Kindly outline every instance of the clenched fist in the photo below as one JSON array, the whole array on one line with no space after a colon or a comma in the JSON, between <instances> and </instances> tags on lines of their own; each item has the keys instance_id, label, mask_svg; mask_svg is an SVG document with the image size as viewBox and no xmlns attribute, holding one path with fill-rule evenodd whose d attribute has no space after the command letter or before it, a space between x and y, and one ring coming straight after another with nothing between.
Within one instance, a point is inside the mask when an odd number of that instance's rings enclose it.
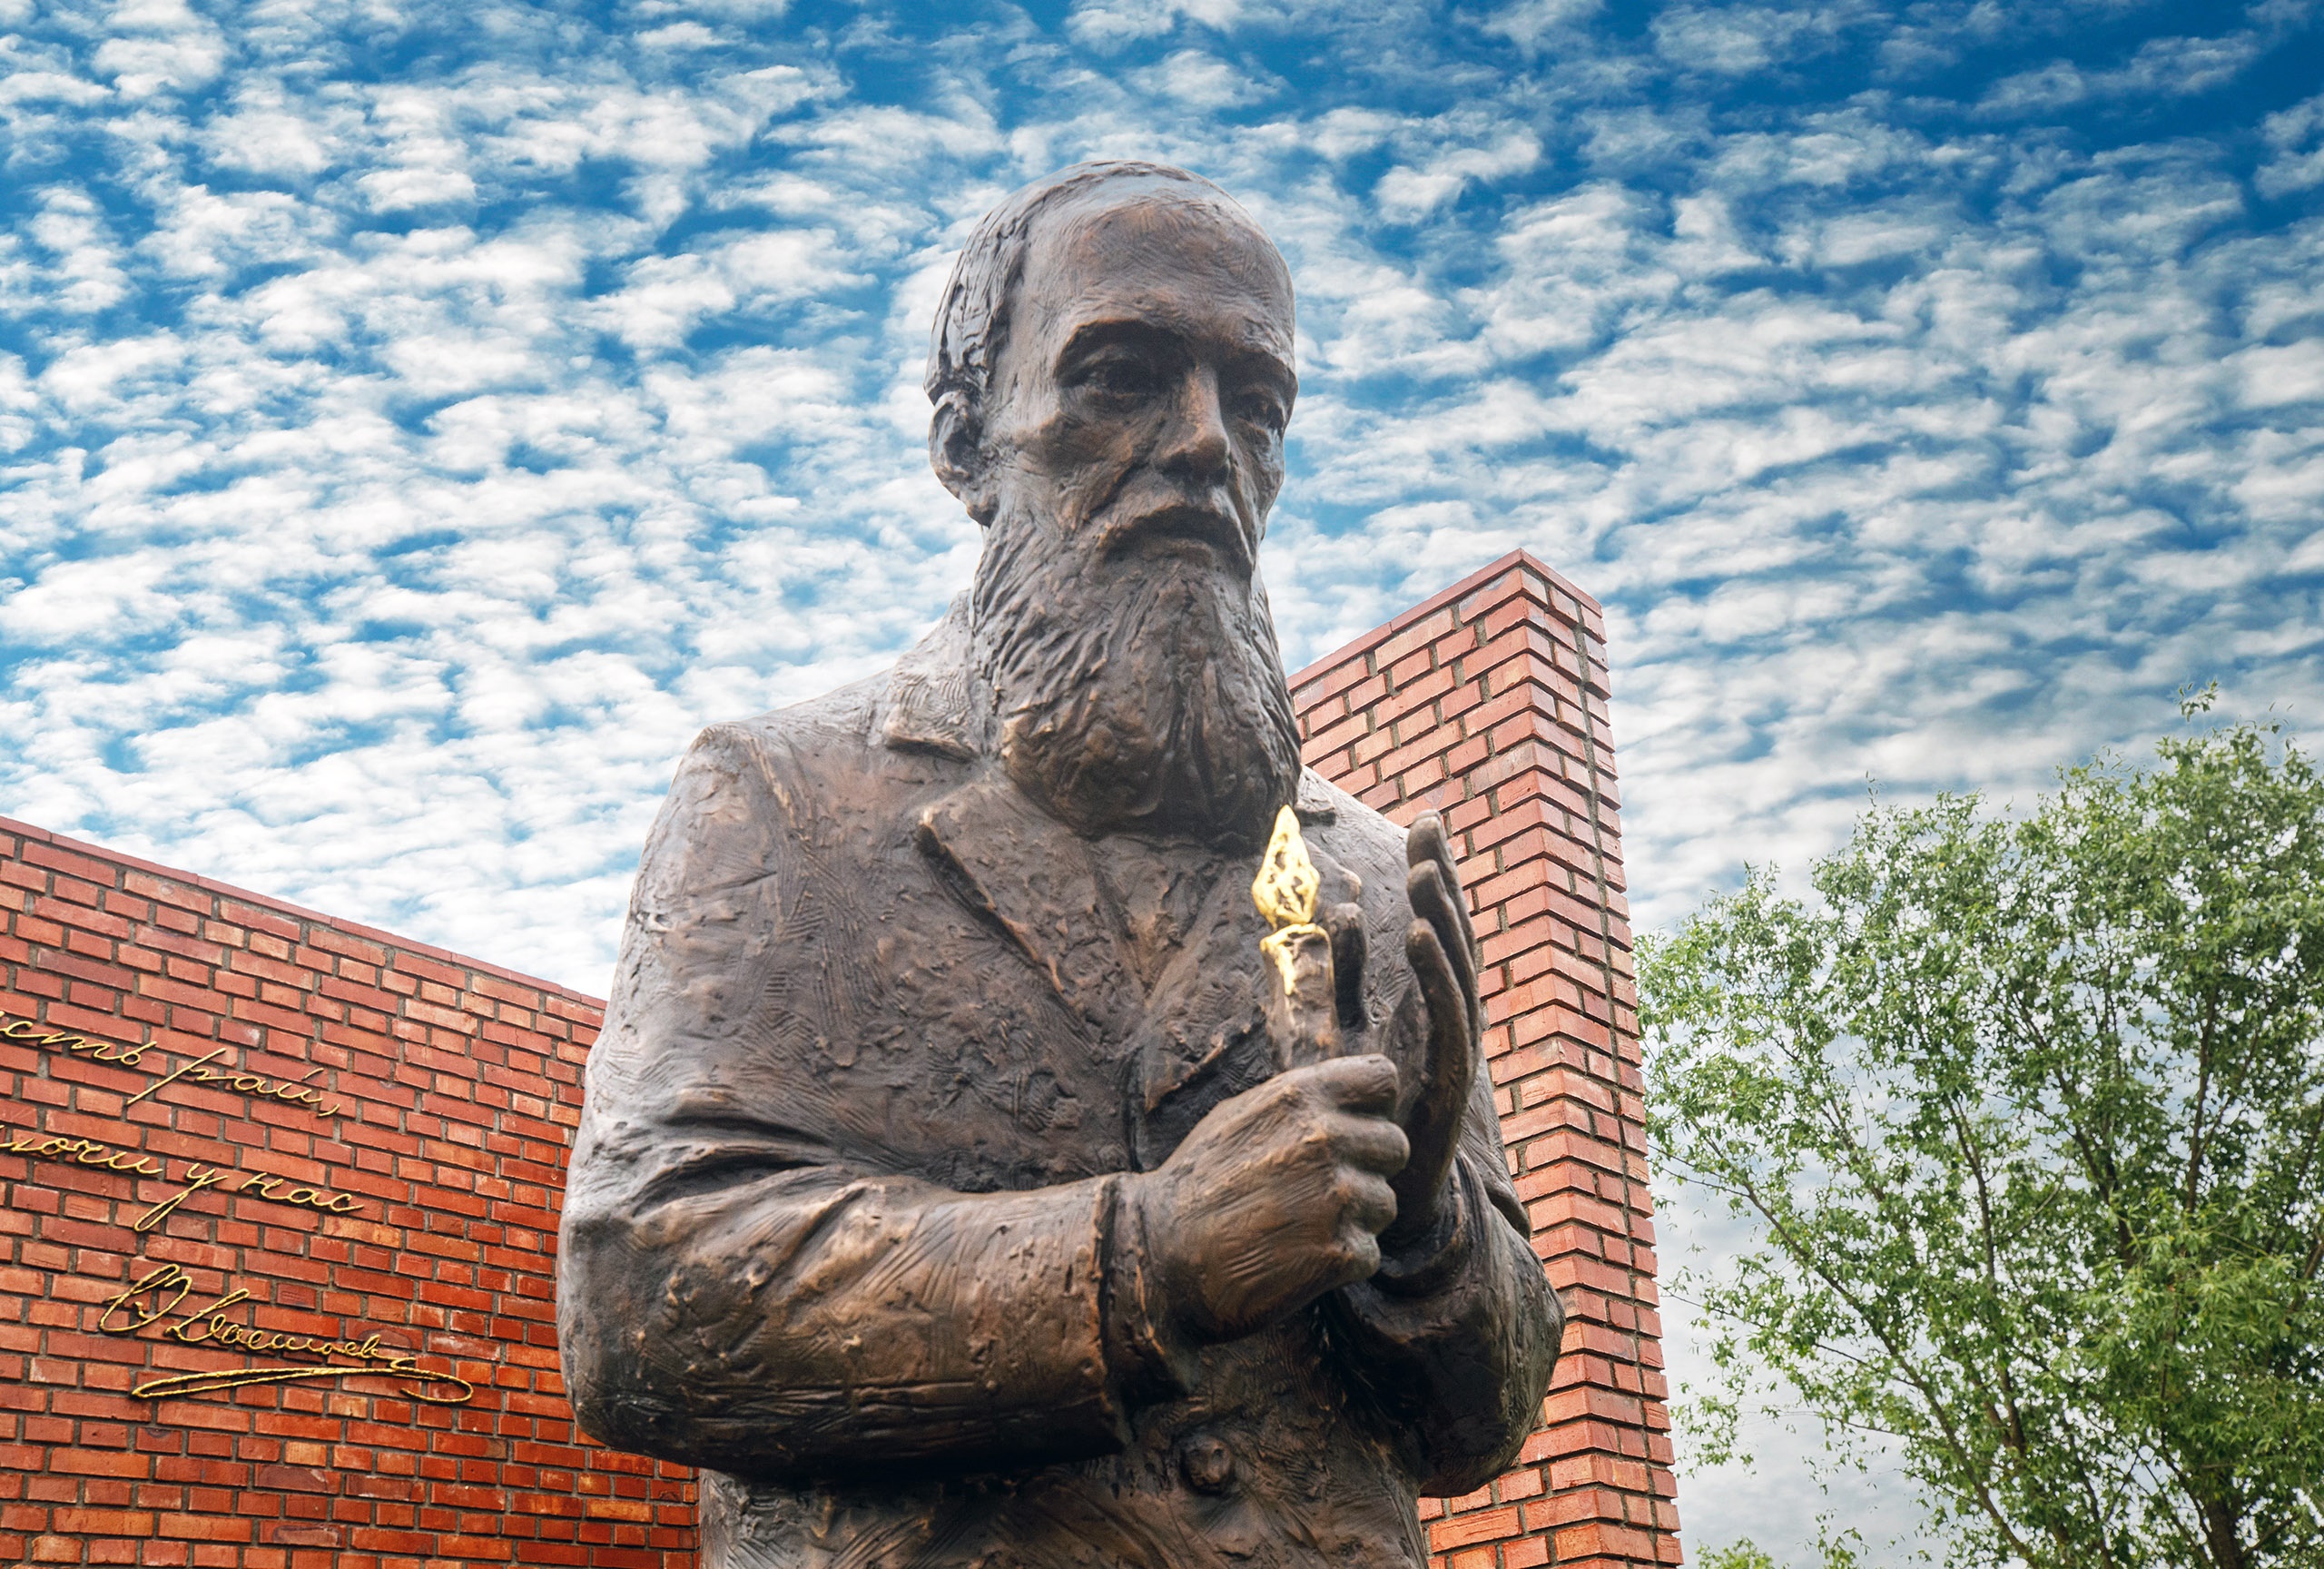
<instances>
[{"instance_id":1,"label":"clenched fist","mask_svg":"<svg viewBox=\"0 0 2324 1569\"><path fill-rule=\"evenodd\" d=\"M1137 1209L1147 1252L1146 1267L1173 1331L1195 1341L1238 1338L1291 1314L1330 1290L1367 1278L1380 1264L1378 1235L1397 1215L1390 1180L1408 1161L1409 1141L1394 1120L1399 1076L1387 1058L1368 1054L1296 1067L1214 1107L1159 1169L1131 1179L1124 1196Z\"/></svg>"}]
</instances>

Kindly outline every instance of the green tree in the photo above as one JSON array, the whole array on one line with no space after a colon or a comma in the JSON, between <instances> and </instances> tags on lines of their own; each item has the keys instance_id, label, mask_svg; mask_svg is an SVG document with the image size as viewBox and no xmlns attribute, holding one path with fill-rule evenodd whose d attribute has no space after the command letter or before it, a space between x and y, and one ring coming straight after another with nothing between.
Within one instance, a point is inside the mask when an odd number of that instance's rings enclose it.
<instances>
[{"instance_id":1,"label":"green tree","mask_svg":"<svg viewBox=\"0 0 2324 1569\"><path fill-rule=\"evenodd\" d=\"M1773 1558L1748 1537L1722 1547L1712 1549L1701 1554L1698 1561L1699 1569L1779 1569Z\"/></svg>"},{"instance_id":2,"label":"green tree","mask_svg":"<svg viewBox=\"0 0 2324 1569\"><path fill-rule=\"evenodd\" d=\"M2324 1565L2324 781L2273 726L2244 725L2167 740L2146 770L2107 758L2062 774L2060 789L2014 818L1957 795L1916 811L1872 807L1841 852L1814 867L1815 901L1792 901L1760 873L1645 951L1640 976L1652 1132L1665 1166L1754 1220L1755 1245L1698 1281L1725 1386L1706 1406L1731 1425L1739 1399L1787 1386L1842 1438L1883 1434L1924 1490L1954 1563L2110 1569Z\"/></svg>"}]
</instances>

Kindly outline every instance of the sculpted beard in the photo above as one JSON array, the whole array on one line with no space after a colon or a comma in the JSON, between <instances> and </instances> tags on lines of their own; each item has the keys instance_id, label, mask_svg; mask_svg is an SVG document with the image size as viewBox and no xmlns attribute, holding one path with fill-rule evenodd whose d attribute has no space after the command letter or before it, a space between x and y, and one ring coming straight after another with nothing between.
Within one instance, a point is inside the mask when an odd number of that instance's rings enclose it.
<instances>
[{"instance_id":1,"label":"sculpted beard","mask_svg":"<svg viewBox=\"0 0 2324 1569\"><path fill-rule=\"evenodd\" d=\"M1177 554L1132 553L1102 567L1040 528L1006 517L997 519L979 565L973 601L980 660L998 696L1003 761L1013 781L1074 828L1088 834L1123 830L1234 842L1264 843L1275 810L1294 800L1299 774L1299 735L1262 588Z\"/></svg>"}]
</instances>

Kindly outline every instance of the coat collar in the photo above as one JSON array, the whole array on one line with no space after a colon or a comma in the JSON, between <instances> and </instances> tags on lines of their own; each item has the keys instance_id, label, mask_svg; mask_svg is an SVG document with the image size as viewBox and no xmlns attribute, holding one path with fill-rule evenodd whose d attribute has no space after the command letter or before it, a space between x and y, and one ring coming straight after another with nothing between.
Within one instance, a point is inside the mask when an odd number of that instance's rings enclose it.
<instances>
[{"instance_id":1,"label":"coat collar","mask_svg":"<svg viewBox=\"0 0 2324 1569\"><path fill-rule=\"evenodd\" d=\"M990 700L976 674L970 631L970 596L965 590L952 599L945 617L900 659L891 671L876 721L879 740L893 749L928 751L963 761L974 760L983 752Z\"/></svg>"},{"instance_id":2,"label":"coat collar","mask_svg":"<svg viewBox=\"0 0 2324 1569\"><path fill-rule=\"evenodd\" d=\"M1105 1035L1123 1034L1136 1015L1138 992L1120 946L1118 916L1100 886L1091 858L1092 846L1031 803L995 768L988 767L974 779L925 806L915 827L916 844L952 895L992 927L1040 974L1072 1010Z\"/></svg>"}]
</instances>

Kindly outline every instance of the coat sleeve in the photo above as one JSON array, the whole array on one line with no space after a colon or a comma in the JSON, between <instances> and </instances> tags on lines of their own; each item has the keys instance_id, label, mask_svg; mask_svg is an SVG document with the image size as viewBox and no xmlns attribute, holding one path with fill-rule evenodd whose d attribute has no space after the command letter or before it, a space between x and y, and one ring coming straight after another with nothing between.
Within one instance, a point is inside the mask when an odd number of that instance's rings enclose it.
<instances>
[{"instance_id":1,"label":"coat sleeve","mask_svg":"<svg viewBox=\"0 0 2324 1569\"><path fill-rule=\"evenodd\" d=\"M743 1475L832 1474L922 1461L985 1467L1103 1453L1124 1442L1127 1381L1141 1374L1135 1340L1108 1342L1108 1261L1118 1179L1099 1178L1026 1191L966 1194L841 1155L792 1045L829 1024L817 993L842 984L851 904L828 843L819 844L795 777L771 771L761 737L732 725L707 731L684 764L645 853L603 1035L592 1052L561 1226L557 1321L567 1389L583 1429L617 1447Z\"/></svg>"},{"instance_id":2,"label":"coat sleeve","mask_svg":"<svg viewBox=\"0 0 2324 1569\"><path fill-rule=\"evenodd\" d=\"M1560 1349L1564 1316L1529 1239L1528 1218L1509 1180L1488 1079L1481 1071L1448 1184L1449 1221L1423 1260L1387 1261L1372 1279L1340 1291L1326 1310L1334 1333L1349 1349L1348 1364L1407 1436L1426 1495L1455 1496L1472 1491L1506 1468L1541 1417L1541 1405Z\"/></svg>"}]
</instances>

